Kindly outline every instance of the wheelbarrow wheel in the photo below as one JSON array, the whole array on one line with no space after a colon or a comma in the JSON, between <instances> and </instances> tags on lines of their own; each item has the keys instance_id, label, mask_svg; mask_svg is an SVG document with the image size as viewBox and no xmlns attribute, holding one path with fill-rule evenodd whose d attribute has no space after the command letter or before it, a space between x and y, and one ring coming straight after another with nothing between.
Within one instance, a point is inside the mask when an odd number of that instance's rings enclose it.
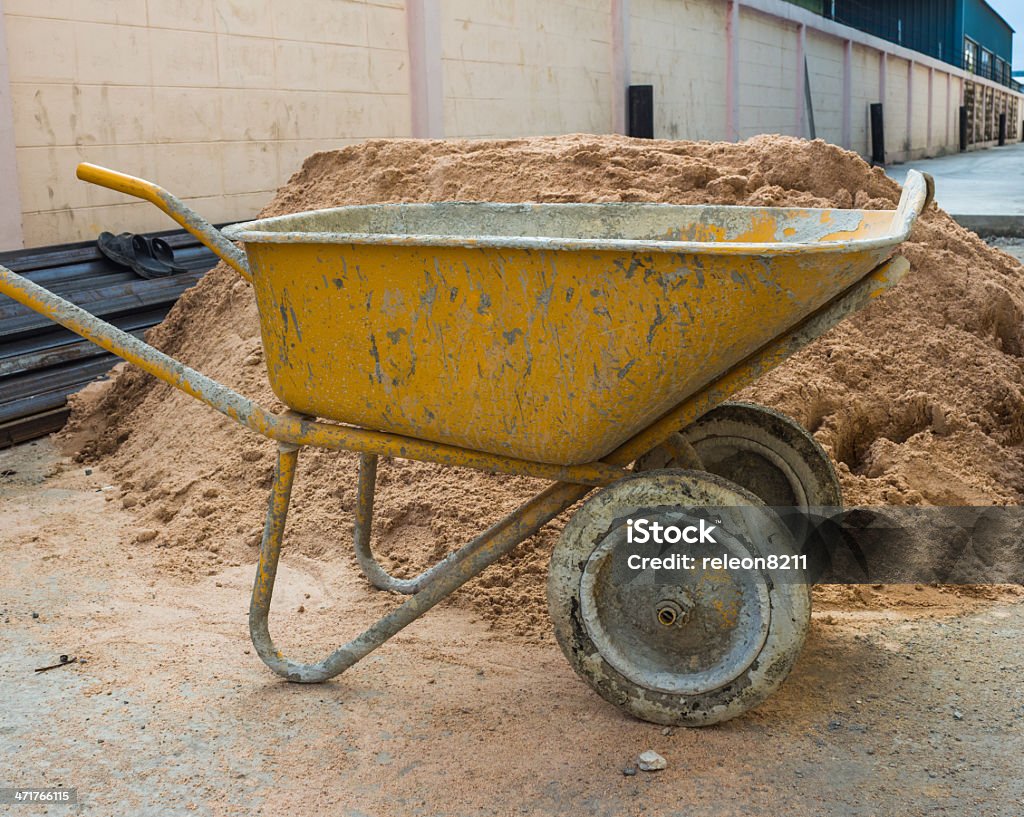
<instances>
[{"instance_id":1,"label":"wheelbarrow wheel","mask_svg":"<svg viewBox=\"0 0 1024 817\"><path fill-rule=\"evenodd\" d=\"M753 493L771 507L793 507L805 510L810 507L842 507L841 487L831 459L814 437L798 423L782 413L766 407L746 402L727 402L721 404L682 431L668 444L660 446L638 460L634 467L637 472L668 468L696 468L721 476Z\"/></svg>"},{"instance_id":2,"label":"wheelbarrow wheel","mask_svg":"<svg viewBox=\"0 0 1024 817\"><path fill-rule=\"evenodd\" d=\"M588 499L569 521L553 551L548 580L548 602L557 640L572 667L607 701L643 720L669 725L702 726L729 720L759 704L780 686L799 655L810 621L810 591L794 555L791 535L778 516L752 493L715 475L696 471L666 470L628 476ZM717 523L707 542L671 544L637 543L638 519L654 522L696 532L700 518ZM637 559L686 555L695 560L691 569L638 569ZM724 555L752 562L734 569L703 561Z\"/></svg>"}]
</instances>

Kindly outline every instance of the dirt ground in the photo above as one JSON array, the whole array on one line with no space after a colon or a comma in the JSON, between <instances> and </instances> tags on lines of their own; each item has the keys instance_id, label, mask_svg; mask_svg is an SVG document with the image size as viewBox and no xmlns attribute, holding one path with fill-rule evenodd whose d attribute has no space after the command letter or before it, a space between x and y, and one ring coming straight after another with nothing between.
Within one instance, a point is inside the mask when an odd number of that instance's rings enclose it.
<instances>
[{"instance_id":1,"label":"dirt ground","mask_svg":"<svg viewBox=\"0 0 1024 817\"><path fill-rule=\"evenodd\" d=\"M1024 689L1021 685L1024 603L959 598L956 593L908 589L913 605L866 604L862 609L817 610L803 657L782 690L760 709L725 725L699 730L670 730L632 720L597 698L570 670L552 640L529 641L496 631L457 605L439 608L340 678L319 686L290 685L269 672L249 647L246 619L251 568L230 567L196 578L170 570L155 543L136 543L137 522L119 503L109 475L62 459L48 440L0 452L0 774L0 786L76 786L81 806L49 806L50 814L145 815L541 815L949 814L1018 815L1024 812ZM332 647L394 602L354 574L340 542L335 555L314 560L286 554L273 614L280 643L309 658ZM622 770L649 747L668 758L668 770L625 777ZM86 661L35 674L34 668L54 663L64 653ZM11 813L43 813L43 807L24 806Z\"/></svg>"}]
</instances>

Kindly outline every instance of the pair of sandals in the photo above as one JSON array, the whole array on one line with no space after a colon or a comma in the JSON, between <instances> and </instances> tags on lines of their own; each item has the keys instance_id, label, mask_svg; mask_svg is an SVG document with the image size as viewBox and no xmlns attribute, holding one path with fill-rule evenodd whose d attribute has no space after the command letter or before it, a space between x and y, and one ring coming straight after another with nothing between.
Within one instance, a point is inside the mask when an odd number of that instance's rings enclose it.
<instances>
[{"instance_id":1,"label":"pair of sandals","mask_svg":"<svg viewBox=\"0 0 1024 817\"><path fill-rule=\"evenodd\" d=\"M140 276L148 279L165 277L174 274L186 272L186 268L175 263L173 250L167 242L160 238L128 233L114 234L102 231L97 240L98 249L111 261L134 270Z\"/></svg>"}]
</instances>

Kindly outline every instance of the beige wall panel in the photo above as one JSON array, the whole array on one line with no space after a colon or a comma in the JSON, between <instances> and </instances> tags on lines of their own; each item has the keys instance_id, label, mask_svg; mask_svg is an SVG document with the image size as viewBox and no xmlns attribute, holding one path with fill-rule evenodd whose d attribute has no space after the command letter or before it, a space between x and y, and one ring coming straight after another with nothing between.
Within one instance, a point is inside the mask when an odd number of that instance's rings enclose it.
<instances>
[{"instance_id":1,"label":"beige wall panel","mask_svg":"<svg viewBox=\"0 0 1024 817\"><path fill-rule=\"evenodd\" d=\"M150 56L153 74L153 84L158 86L201 87L216 87L218 83L218 51L217 36L209 32L187 31L164 29L149 31Z\"/></svg>"},{"instance_id":2,"label":"beige wall panel","mask_svg":"<svg viewBox=\"0 0 1024 817\"><path fill-rule=\"evenodd\" d=\"M798 113L796 89L798 80L797 67L798 34L796 27L755 12L741 10L740 20L739 75L739 132L741 139L763 133L796 134Z\"/></svg>"},{"instance_id":3,"label":"beige wall panel","mask_svg":"<svg viewBox=\"0 0 1024 817\"><path fill-rule=\"evenodd\" d=\"M61 20L106 23L122 25L147 26L147 0L4 0L5 14Z\"/></svg>"},{"instance_id":4,"label":"beige wall panel","mask_svg":"<svg viewBox=\"0 0 1024 817\"><path fill-rule=\"evenodd\" d=\"M254 191L273 191L279 184L282 176L278 168L278 152L273 142L265 141L228 142L223 145L221 156L221 165L223 173L223 184L220 192L227 194L242 194ZM193 194L201 197L202 192Z\"/></svg>"},{"instance_id":5,"label":"beige wall panel","mask_svg":"<svg viewBox=\"0 0 1024 817\"><path fill-rule=\"evenodd\" d=\"M12 94L15 116L16 144L21 147L122 144L151 141L158 134L157 126L150 115L153 89L148 87L93 85L12 83Z\"/></svg>"},{"instance_id":6,"label":"beige wall panel","mask_svg":"<svg viewBox=\"0 0 1024 817\"><path fill-rule=\"evenodd\" d=\"M80 85L91 84L148 85L152 82L150 33L148 28L100 23L83 23L75 23L75 82ZM182 62L183 55L179 54L174 59Z\"/></svg>"},{"instance_id":7,"label":"beige wall panel","mask_svg":"<svg viewBox=\"0 0 1024 817\"><path fill-rule=\"evenodd\" d=\"M942 96L944 101L948 100L945 120L940 131L945 147L945 152L957 152L959 148L959 108L961 103L960 90L960 78L946 73L942 79ZM948 132L949 138L944 139Z\"/></svg>"},{"instance_id":8,"label":"beige wall panel","mask_svg":"<svg viewBox=\"0 0 1024 817\"><path fill-rule=\"evenodd\" d=\"M218 52L218 86L228 88L277 88L275 73L275 46L280 44L269 38L259 38L229 35L217 36ZM282 66L281 72L286 73L288 69Z\"/></svg>"},{"instance_id":9,"label":"beige wall panel","mask_svg":"<svg viewBox=\"0 0 1024 817\"><path fill-rule=\"evenodd\" d=\"M407 43L406 14L403 6L387 7L369 5L365 6L366 23L366 43L376 48L393 50L405 54Z\"/></svg>"},{"instance_id":10,"label":"beige wall panel","mask_svg":"<svg viewBox=\"0 0 1024 817\"><path fill-rule=\"evenodd\" d=\"M74 177L74 168L79 162L88 161L122 168L129 173L140 173L142 168L154 167L154 146L144 144L130 145L35 147L18 149L18 167L19 185L22 192L22 204L26 217L31 213L93 207L124 202L125 198L117 193L79 181Z\"/></svg>"},{"instance_id":11,"label":"beige wall panel","mask_svg":"<svg viewBox=\"0 0 1024 817\"><path fill-rule=\"evenodd\" d=\"M369 95L383 95L402 96L406 95L410 82L408 71L409 58L403 53L390 50L372 48L368 52L368 83L360 90L369 91Z\"/></svg>"},{"instance_id":12,"label":"beige wall panel","mask_svg":"<svg viewBox=\"0 0 1024 817\"><path fill-rule=\"evenodd\" d=\"M654 128L656 137L687 139L726 139L725 32L727 6L716 0L633 0L631 25L632 81L637 84L651 84L654 88Z\"/></svg>"},{"instance_id":13,"label":"beige wall panel","mask_svg":"<svg viewBox=\"0 0 1024 817\"><path fill-rule=\"evenodd\" d=\"M11 83L20 82L42 83L55 82L73 82L76 78L76 24L64 20L24 17L6 14L5 19L8 45L9 74Z\"/></svg>"},{"instance_id":14,"label":"beige wall panel","mask_svg":"<svg viewBox=\"0 0 1024 817\"><path fill-rule=\"evenodd\" d=\"M150 205L131 204L109 207L70 209L24 213L24 230L26 247L39 246L53 243L52 235L69 236L94 237L101 231L111 229L111 225L130 224L129 229L139 232L162 230L173 226L165 216Z\"/></svg>"},{"instance_id":15,"label":"beige wall panel","mask_svg":"<svg viewBox=\"0 0 1024 817\"><path fill-rule=\"evenodd\" d=\"M300 42L318 42L347 45L366 45L374 39L368 37L368 15L371 8L357 2L326 2L322 0L290 0L272 3L274 36L279 39L288 39ZM379 26L376 34L378 47L405 48L404 40L397 42L394 33L387 33L388 44L379 40L384 35L383 26ZM393 21L389 23L397 30L404 32L404 21ZM378 8L372 11L395 14L396 10ZM405 17L400 8L397 16Z\"/></svg>"},{"instance_id":16,"label":"beige wall panel","mask_svg":"<svg viewBox=\"0 0 1024 817\"><path fill-rule=\"evenodd\" d=\"M284 138L298 138L297 127L301 119L305 128L311 127L320 109L317 105L311 112L300 108L301 102L309 96L308 92L290 92L273 89L263 89L244 91L218 88L214 90L220 110L219 139L228 141L269 140Z\"/></svg>"},{"instance_id":17,"label":"beige wall panel","mask_svg":"<svg viewBox=\"0 0 1024 817\"><path fill-rule=\"evenodd\" d=\"M89 206L84 184L60 184L56 182L66 172L66 168L73 168L81 155L76 147L63 146L57 147L18 148L18 172L22 206L26 214L37 211L83 207Z\"/></svg>"},{"instance_id":18,"label":"beige wall panel","mask_svg":"<svg viewBox=\"0 0 1024 817\"><path fill-rule=\"evenodd\" d=\"M806 37L806 54L814 119L817 137L836 144L842 144L843 132L843 94L844 44L841 40L809 30Z\"/></svg>"},{"instance_id":19,"label":"beige wall panel","mask_svg":"<svg viewBox=\"0 0 1024 817\"><path fill-rule=\"evenodd\" d=\"M444 129L447 134L471 137L564 133L578 131L605 132L611 129L610 16L607 0L588 0L572 3L561 0L522 0L514 3L497 0L441 0L443 81L445 90Z\"/></svg>"},{"instance_id":20,"label":"beige wall panel","mask_svg":"<svg viewBox=\"0 0 1024 817\"><path fill-rule=\"evenodd\" d=\"M147 0L146 6L148 25L154 28L167 28L211 32L215 31L214 12L214 0Z\"/></svg>"},{"instance_id":21,"label":"beige wall panel","mask_svg":"<svg viewBox=\"0 0 1024 817\"><path fill-rule=\"evenodd\" d=\"M903 160L907 155L910 146L907 128L908 61L891 56L887 59L886 78L886 98L884 102L884 124L886 147L886 157L888 161Z\"/></svg>"},{"instance_id":22,"label":"beige wall panel","mask_svg":"<svg viewBox=\"0 0 1024 817\"><path fill-rule=\"evenodd\" d=\"M911 158L917 158L926 154L928 139L928 119L929 109L928 68L915 63L911 79L913 83L911 127Z\"/></svg>"},{"instance_id":23,"label":"beige wall panel","mask_svg":"<svg viewBox=\"0 0 1024 817\"><path fill-rule=\"evenodd\" d=\"M215 0L214 9L216 31L235 35L259 37L275 37L274 24L276 19L275 6L279 11L292 7L291 2L283 2L272 0ZM314 24L310 21L311 31Z\"/></svg>"},{"instance_id":24,"label":"beige wall panel","mask_svg":"<svg viewBox=\"0 0 1024 817\"><path fill-rule=\"evenodd\" d=\"M173 142L201 142L214 140L222 131L221 91L214 88L189 88L155 87L151 90L153 102L153 132L150 140L158 143Z\"/></svg>"},{"instance_id":25,"label":"beige wall panel","mask_svg":"<svg viewBox=\"0 0 1024 817\"><path fill-rule=\"evenodd\" d=\"M871 151L870 138L870 105L879 101L879 83L880 61L876 50L854 43L851 58L852 73L851 80L851 148L864 156L869 156Z\"/></svg>"},{"instance_id":26,"label":"beige wall panel","mask_svg":"<svg viewBox=\"0 0 1024 817\"><path fill-rule=\"evenodd\" d=\"M949 111L946 94L946 79L948 75L936 69L933 79L933 97L931 143L930 155L938 155L949 152L949 145L946 141L946 123Z\"/></svg>"},{"instance_id":27,"label":"beige wall panel","mask_svg":"<svg viewBox=\"0 0 1024 817\"><path fill-rule=\"evenodd\" d=\"M73 166L84 159L154 179L188 200L213 221L251 218L310 152L336 148L368 138L412 134L407 20L402 0L4 0L17 172L26 243L36 245L92 238L100 229L137 230L165 228L170 223L154 208L76 181ZM610 0L440 0L444 130L449 136L480 137L610 131L619 93L612 86L612 17ZM727 137L726 36L728 5L724 0L629 0L629 81L654 86L656 137L718 140ZM741 139L760 133L798 133L802 68L797 62L797 26L743 6L738 33L738 127ZM884 101L888 159L896 161L923 155L928 148L928 69L919 65L913 72L911 133L907 134L908 61L889 56L885 100L879 100L879 56L875 48L855 43L851 52L850 145L865 156L870 152L868 105ZM843 136L844 42L807 28L806 49L817 136L839 143ZM960 80L955 77L948 105L945 72L935 70L930 151L938 153L957 148Z\"/></svg>"},{"instance_id":28,"label":"beige wall panel","mask_svg":"<svg viewBox=\"0 0 1024 817\"><path fill-rule=\"evenodd\" d=\"M139 231L171 227L171 222L151 205L129 203L125 196L78 182L73 171L80 160L103 164L154 180L185 199L212 221L252 218L308 154L373 137L408 136L411 132L405 10L401 0L293 0L289 3L252 0L5 0L18 178L26 243L31 246L92 238L102 229ZM561 86L574 95L581 92L568 75L540 79L526 71L524 81L540 88L556 110ZM585 18L571 11L552 18L553 27L563 30ZM595 51L588 42L580 53L593 62ZM552 39L562 51L569 34ZM535 116L526 127L547 125Z\"/></svg>"}]
</instances>

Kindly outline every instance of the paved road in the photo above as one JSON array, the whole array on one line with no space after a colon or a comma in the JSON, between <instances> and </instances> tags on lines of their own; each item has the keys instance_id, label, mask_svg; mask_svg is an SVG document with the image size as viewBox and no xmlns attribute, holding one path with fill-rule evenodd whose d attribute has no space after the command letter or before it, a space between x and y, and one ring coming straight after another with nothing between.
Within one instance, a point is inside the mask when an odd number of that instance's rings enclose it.
<instances>
[{"instance_id":1,"label":"paved road","mask_svg":"<svg viewBox=\"0 0 1024 817\"><path fill-rule=\"evenodd\" d=\"M889 176L902 184L909 169L913 168L932 174L936 182L936 199L939 205L953 215L1024 215L1024 143L1013 143L1003 147L954 154L933 159L918 160L885 169Z\"/></svg>"}]
</instances>

